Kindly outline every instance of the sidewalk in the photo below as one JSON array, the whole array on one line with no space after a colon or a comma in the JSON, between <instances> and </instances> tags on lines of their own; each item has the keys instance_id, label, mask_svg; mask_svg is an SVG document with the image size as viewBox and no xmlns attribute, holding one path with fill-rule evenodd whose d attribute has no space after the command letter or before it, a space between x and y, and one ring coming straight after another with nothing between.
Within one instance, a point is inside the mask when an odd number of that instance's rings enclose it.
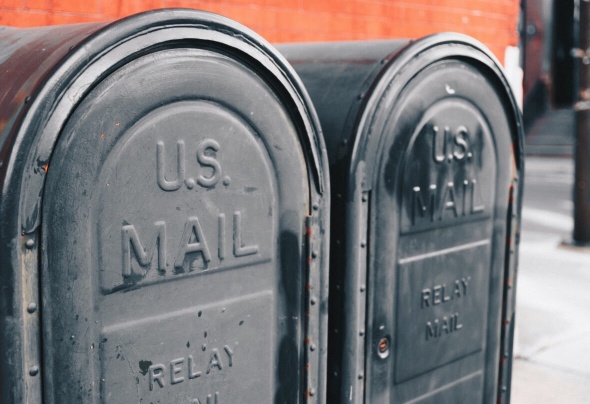
<instances>
[{"instance_id":1,"label":"sidewalk","mask_svg":"<svg viewBox=\"0 0 590 404\"><path fill-rule=\"evenodd\" d=\"M588 403L590 395L590 325L588 312L590 305L590 255L586 252L574 252L558 247L563 237L537 232L523 230L517 291L517 328L512 389L512 403L519 404L540 402L545 403ZM528 221L526 207L523 220Z\"/></svg>"},{"instance_id":2,"label":"sidewalk","mask_svg":"<svg viewBox=\"0 0 590 404\"><path fill-rule=\"evenodd\" d=\"M525 189L517 291L515 354L513 369L511 402L515 404L541 403L556 404L590 403L590 250L562 247L562 241L571 237L573 226L572 213L573 159L573 112L565 110L552 112L540 120L527 137L527 151L525 179Z\"/></svg>"},{"instance_id":3,"label":"sidewalk","mask_svg":"<svg viewBox=\"0 0 590 404\"><path fill-rule=\"evenodd\" d=\"M549 111L543 116L537 120L527 135L526 140L526 151L527 155L543 156L573 156L575 134L574 117L574 113L573 109L559 109Z\"/></svg>"}]
</instances>

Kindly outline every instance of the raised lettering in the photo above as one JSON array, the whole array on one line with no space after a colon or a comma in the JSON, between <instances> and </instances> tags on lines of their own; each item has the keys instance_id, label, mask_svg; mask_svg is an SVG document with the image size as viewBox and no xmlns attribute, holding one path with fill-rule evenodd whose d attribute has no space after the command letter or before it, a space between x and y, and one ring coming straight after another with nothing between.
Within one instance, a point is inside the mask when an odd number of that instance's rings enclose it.
<instances>
[{"instance_id":1,"label":"raised lettering","mask_svg":"<svg viewBox=\"0 0 590 404\"><path fill-rule=\"evenodd\" d=\"M441 134L437 126L432 126L433 138L433 159L436 164L440 164L446 161L451 162L454 160L459 161L470 157L468 140L469 136L467 128L461 125L456 129L456 133L452 134L449 127L445 126L443 131ZM453 145L449 147L450 137L453 141Z\"/></svg>"},{"instance_id":2,"label":"raised lettering","mask_svg":"<svg viewBox=\"0 0 590 404\"><path fill-rule=\"evenodd\" d=\"M449 330L449 326L448 319L445 315L442 320L441 328L440 330L440 334L442 334L443 330L447 335L450 331Z\"/></svg>"},{"instance_id":3,"label":"raised lettering","mask_svg":"<svg viewBox=\"0 0 590 404\"><path fill-rule=\"evenodd\" d=\"M437 338L438 336L438 326L439 322L438 319L435 319L434 322L427 322L426 327L426 340L428 340L431 338Z\"/></svg>"},{"instance_id":4,"label":"raised lettering","mask_svg":"<svg viewBox=\"0 0 590 404\"><path fill-rule=\"evenodd\" d=\"M463 326L463 324L459 324L458 319L459 314L457 313L455 313L454 316L454 329L456 330L460 330Z\"/></svg>"},{"instance_id":5,"label":"raised lettering","mask_svg":"<svg viewBox=\"0 0 590 404\"><path fill-rule=\"evenodd\" d=\"M164 373L165 367L161 364L157 364L149 367L148 371L149 375L149 390L152 391L156 382L162 389L164 386Z\"/></svg>"},{"instance_id":6,"label":"raised lettering","mask_svg":"<svg viewBox=\"0 0 590 404\"><path fill-rule=\"evenodd\" d=\"M163 389L166 386L164 378L169 377L165 374L168 368L170 373L169 378L170 382L169 387L189 380L193 380L202 377L204 373L197 369L197 364L192 354L187 357L180 357L172 360L165 365L161 364L152 365L147 369L149 384L149 390L153 391L156 385ZM211 351L207 368L205 373L208 374L216 367L219 371L223 370L224 364L218 348L213 348ZM226 354L228 359L229 367L233 366L234 353L229 345L224 345L223 349Z\"/></svg>"},{"instance_id":7,"label":"raised lettering","mask_svg":"<svg viewBox=\"0 0 590 404\"><path fill-rule=\"evenodd\" d=\"M452 210L454 214L454 218L458 216L457 211L455 200L455 191L453 182L448 182L445 187L443 192L443 199L440 208L439 220L443 219L444 212L447 210Z\"/></svg>"},{"instance_id":8,"label":"raised lettering","mask_svg":"<svg viewBox=\"0 0 590 404\"><path fill-rule=\"evenodd\" d=\"M466 216L467 212L467 201L468 189L471 181L465 180L463 182L463 195L462 202L463 200L462 211L462 215L465 216Z\"/></svg>"},{"instance_id":9,"label":"raised lettering","mask_svg":"<svg viewBox=\"0 0 590 404\"><path fill-rule=\"evenodd\" d=\"M446 302L450 300L451 298L451 296L445 294L446 284L443 284L442 287L442 298L443 302Z\"/></svg>"},{"instance_id":10,"label":"raised lettering","mask_svg":"<svg viewBox=\"0 0 590 404\"><path fill-rule=\"evenodd\" d=\"M439 129L436 125L432 127L433 135L433 159L435 163L439 164L444 162L446 158L447 150L447 143L446 139L448 128L443 131L442 136L439 135Z\"/></svg>"},{"instance_id":11,"label":"raised lettering","mask_svg":"<svg viewBox=\"0 0 590 404\"><path fill-rule=\"evenodd\" d=\"M160 188L165 191L174 191L179 189L184 181L185 173L185 146L183 141L179 140L177 143L177 156L176 179L170 181L166 179L165 158L165 153L164 144L161 140L157 142L156 164L157 168L157 182Z\"/></svg>"},{"instance_id":12,"label":"raised lettering","mask_svg":"<svg viewBox=\"0 0 590 404\"><path fill-rule=\"evenodd\" d=\"M463 324L459 324L459 314L456 312L448 316L443 316L442 320L436 319L433 321L428 321L426 324L426 333L425 335L427 340L434 338L438 338L444 335L447 335L463 328Z\"/></svg>"},{"instance_id":13,"label":"raised lettering","mask_svg":"<svg viewBox=\"0 0 590 404\"><path fill-rule=\"evenodd\" d=\"M197 153L197 160L201 166L210 167L212 170L211 177L206 177L200 174L197 180L198 184L204 187L212 187L216 185L221 177L222 173L220 162L214 156L208 155L207 151L219 152L220 146L218 142L212 139L205 139L199 146Z\"/></svg>"},{"instance_id":14,"label":"raised lettering","mask_svg":"<svg viewBox=\"0 0 590 404\"><path fill-rule=\"evenodd\" d=\"M440 195L437 190L437 186L433 184L429 186L426 201L420 187L416 186L412 188L412 198L411 205L412 225L415 225L418 220L429 215L432 223L436 214L439 221L450 218L456 218L460 215L464 216L478 214L484 212L484 206L481 202L482 198L476 179L462 181L461 185L456 187L454 182L446 182L440 190ZM448 210L452 211L452 216L444 214Z\"/></svg>"},{"instance_id":15,"label":"raised lettering","mask_svg":"<svg viewBox=\"0 0 590 404\"><path fill-rule=\"evenodd\" d=\"M218 217L218 256L221 261L225 258L225 240L226 236L225 225L225 214L221 213L220 213Z\"/></svg>"},{"instance_id":16,"label":"raised lettering","mask_svg":"<svg viewBox=\"0 0 590 404\"><path fill-rule=\"evenodd\" d=\"M197 217L190 217L186 223L183 234L181 239L180 248L177 256L174 265L179 268L183 266L184 261L186 254L193 253L201 253L203 259L206 263L210 262L211 258L203 232ZM194 241L190 241L194 239Z\"/></svg>"},{"instance_id":17,"label":"raised lettering","mask_svg":"<svg viewBox=\"0 0 590 404\"><path fill-rule=\"evenodd\" d=\"M442 289L441 285L436 285L433 289L433 294L432 292L433 300L433 305L437 305L442 303L441 294L441 289Z\"/></svg>"},{"instance_id":18,"label":"raised lettering","mask_svg":"<svg viewBox=\"0 0 590 404\"><path fill-rule=\"evenodd\" d=\"M184 358L177 358L179 359L175 359L170 362L170 374L171 384L175 384L183 382L185 380L183 376L179 376L179 374L182 370L182 365L184 362Z\"/></svg>"},{"instance_id":19,"label":"raised lettering","mask_svg":"<svg viewBox=\"0 0 590 404\"><path fill-rule=\"evenodd\" d=\"M430 289L423 289L421 295L421 308L428 307L430 307L429 306L431 295Z\"/></svg>"},{"instance_id":20,"label":"raised lettering","mask_svg":"<svg viewBox=\"0 0 590 404\"><path fill-rule=\"evenodd\" d=\"M210 393L207 397L207 404L218 404L218 400L219 394L220 393L216 392L213 398L211 394Z\"/></svg>"},{"instance_id":21,"label":"raised lettering","mask_svg":"<svg viewBox=\"0 0 590 404\"><path fill-rule=\"evenodd\" d=\"M188 378L190 379L194 379L199 377L203 374L202 373L201 371L197 371L194 367L194 362L195 362L192 355L188 355Z\"/></svg>"},{"instance_id":22,"label":"raised lettering","mask_svg":"<svg viewBox=\"0 0 590 404\"><path fill-rule=\"evenodd\" d=\"M258 245L243 246L242 241L242 235L241 214L239 211L235 211L233 216L234 222L233 230L234 230L233 236L234 246L234 257L240 257L250 255L258 253Z\"/></svg>"},{"instance_id":23,"label":"raised lettering","mask_svg":"<svg viewBox=\"0 0 590 404\"><path fill-rule=\"evenodd\" d=\"M133 271L144 277L152 264L154 255L158 254L157 267L161 275L165 275L167 268L167 253L170 247L167 243L167 225L163 220L154 223L155 230L150 231L150 242L146 244L140 237L135 226L128 224L122 226L121 235L122 265L122 277L128 278L134 275ZM174 258L174 268L181 268L173 273L185 273L184 267L187 254L200 254L204 265L205 270L212 259L209 245L209 241L217 242L217 254L220 262L227 258L227 222L225 214L219 213L217 217L217 226L213 228L213 232L218 231L215 235L211 234L207 237L197 216L189 217L184 224L183 230L179 242L179 247L171 253ZM233 213L233 257L238 258L254 255L259 252L259 244L244 242L244 224L240 210ZM190 272L197 268L195 262L191 262ZM126 281L139 282L140 278L134 278ZM132 263L137 260L137 264Z\"/></svg>"},{"instance_id":24,"label":"raised lettering","mask_svg":"<svg viewBox=\"0 0 590 404\"><path fill-rule=\"evenodd\" d=\"M234 366L233 365L233 359L234 353L231 348L227 345L225 345L224 348L225 351L228 356L229 364L230 367Z\"/></svg>"},{"instance_id":25,"label":"raised lettering","mask_svg":"<svg viewBox=\"0 0 590 404\"><path fill-rule=\"evenodd\" d=\"M206 400L206 404L218 404L219 396L219 392L215 392L215 394L214 395L208 394ZM205 404L205 402L201 402L197 397L197 399L193 399L191 402L191 404Z\"/></svg>"},{"instance_id":26,"label":"raised lettering","mask_svg":"<svg viewBox=\"0 0 590 404\"><path fill-rule=\"evenodd\" d=\"M463 296L466 295L468 285L472 277L468 276L467 277L455 280L451 285L451 287L447 288L445 283L428 288L422 290L420 294L420 307L423 308L442 304Z\"/></svg>"},{"instance_id":27,"label":"raised lettering","mask_svg":"<svg viewBox=\"0 0 590 404\"><path fill-rule=\"evenodd\" d=\"M420 187L414 186L412 196L412 224L416 223L417 214L419 213L421 218L425 216L430 209L431 216L430 220L434 222L436 189L436 185L433 184L428 187L428 205L424 205L424 200L422 197L422 193Z\"/></svg>"},{"instance_id":28,"label":"raised lettering","mask_svg":"<svg viewBox=\"0 0 590 404\"><path fill-rule=\"evenodd\" d=\"M466 295L468 283L470 281L471 277L466 277L468 278L463 278L462 277L461 282L463 286L463 295Z\"/></svg>"},{"instance_id":29,"label":"raised lettering","mask_svg":"<svg viewBox=\"0 0 590 404\"><path fill-rule=\"evenodd\" d=\"M456 280L454 289L453 296L458 298L462 296L461 291L461 284L460 280Z\"/></svg>"},{"instance_id":30,"label":"raised lettering","mask_svg":"<svg viewBox=\"0 0 590 404\"><path fill-rule=\"evenodd\" d=\"M131 262L131 251L132 249L138 262L142 266L150 266L154 252L154 250L146 250L140 240L134 225L124 225L122 228L122 276L127 277L132 275ZM158 270L166 271L166 224L162 221L155 222L156 232L151 241L150 246L155 246L155 250L158 254Z\"/></svg>"},{"instance_id":31,"label":"raised lettering","mask_svg":"<svg viewBox=\"0 0 590 404\"><path fill-rule=\"evenodd\" d=\"M467 143L468 135L468 129L464 126L459 126L456 133L453 138L455 145L458 146L458 151L456 147L453 152L453 155L456 160L459 161L463 160L467 155L468 149L468 141Z\"/></svg>"},{"instance_id":32,"label":"raised lettering","mask_svg":"<svg viewBox=\"0 0 590 404\"><path fill-rule=\"evenodd\" d=\"M223 368L223 365L221 359L219 355L218 349L214 348L211 353L210 355L210 359L209 364L206 371L206 374L209 374L212 369L212 368L216 367L220 370L224 369Z\"/></svg>"}]
</instances>

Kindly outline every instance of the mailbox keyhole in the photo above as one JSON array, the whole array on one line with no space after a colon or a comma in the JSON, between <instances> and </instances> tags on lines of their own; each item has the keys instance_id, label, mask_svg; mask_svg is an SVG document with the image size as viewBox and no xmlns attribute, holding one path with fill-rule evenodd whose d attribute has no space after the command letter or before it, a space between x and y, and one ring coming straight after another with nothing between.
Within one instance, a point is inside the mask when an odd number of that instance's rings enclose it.
<instances>
[{"instance_id":1,"label":"mailbox keyhole","mask_svg":"<svg viewBox=\"0 0 590 404\"><path fill-rule=\"evenodd\" d=\"M379 340L378 347L378 352L379 356L383 359L389 356L389 345L390 347L389 339L388 337L384 337Z\"/></svg>"}]
</instances>

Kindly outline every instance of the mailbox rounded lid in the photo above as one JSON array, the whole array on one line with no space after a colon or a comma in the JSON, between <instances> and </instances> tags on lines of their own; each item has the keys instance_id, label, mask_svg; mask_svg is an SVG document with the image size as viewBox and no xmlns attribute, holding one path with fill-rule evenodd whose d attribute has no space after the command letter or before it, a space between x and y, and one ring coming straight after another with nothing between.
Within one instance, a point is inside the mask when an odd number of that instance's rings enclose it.
<instances>
[{"instance_id":1,"label":"mailbox rounded lid","mask_svg":"<svg viewBox=\"0 0 590 404\"><path fill-rule=\"evenodd\" d=\"M30 78L17 75L7 103L12 114L2 129L2 204L3 238L2 266L7 274L1 283L13 293L15 312L1 314L23 324L16 334L0 337L4 353L23 365L15 373L18 381L4 390L10 401L43 397L49 402L84 401L241 402L297 402L311 393L319 401L323 400L327 276L326 235L328 200L327 161L315 113L295 73L268 43L248 29L228 19L205 12L176 9L144 13L108 25L95 24L28 31L11 31L6 42L17 43L4 54L4 65L14 69L19 59L27 60ZM27 48L39 64L36 70L22 48ZM34 302L40 310L27 311L24 304ZM21 375L34 366L37 371L21 380ZM52 54L45 63L42 55L50 50Z\"/></svg>"},{"instance_id":2,"label":"mailbox rounded lid","mask_svg":"<svg viewBox=\"0 0 590 404\"><path fill-rule=\"evenodd\" d=\"M352 131L347 135L354 137L346 143L351 154L359 156L366 145L375 144L374 139L379 136L379 131L387 124L402 128L414 128L426 116L469 115L467 110L452 112L449 105L464 99L461 91L465 90L473 94L473 108L478 109L482 119L490 121L504 116L509 127L508 133L496 135L507 139L513 146L514 163L520 172L523 166L523 132L520 111L499 61L478 41L465 35L452 33L443 33L429 36L408 43L401 47L399 43L393 41L389 54L384 53L380 61L380 66L373 68L369 78L359 90L358 98L363 100L356 117ZM478 88L484 82L489 83L495 96L499 101L499 105L493 105ZM443 100L444 107L432 101L438 98ZM381 50L386 49L386 44L380 43ZM367 136L373 137L370 141Z\"/></svg>"}]
</instances>

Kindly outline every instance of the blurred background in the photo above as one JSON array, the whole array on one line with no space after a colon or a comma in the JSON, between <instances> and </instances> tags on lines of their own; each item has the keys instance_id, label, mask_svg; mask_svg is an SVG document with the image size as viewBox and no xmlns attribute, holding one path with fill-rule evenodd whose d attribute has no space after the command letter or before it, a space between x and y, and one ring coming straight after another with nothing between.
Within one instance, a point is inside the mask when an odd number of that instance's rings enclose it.
<instances>
[{"instance_id":1,"label":"blurred background","mask_svg":"<svg viewBox=\"0 0 590 404\"><path fill-rule=\"evenodd\" d=\"M24 27L114 20L149 9L174 7L185 7L211 11L233 19L249 27L271 42L282 42L398 38L414 38L441 31L455 31L470 35L484 42L502 61L506 46L518 45L519 39L517 27L520 10L520 0L289 0L58 0L0 0L0 25Z\"/></svg>"},{"instance_id":2,"label":"blurred background","mask_svg":"<svg viewBox=\"0 0 590 404\"><path fill-rule=\"evenodd\" d=\"M522 107L526 134L526 169L517 296L515 354L511 397L513 403L590 403L590 247L590 163L588 142L590 105L590 2L586 0L220 0L0 0L0 25L23 27L115 20L144 10L169 7L187 7L215 12L244 24L272 42L330 41L396 38L415 38L437 32L450 31L465 33L483 42L500 61Z\"/></svg>"}]
</instances>

